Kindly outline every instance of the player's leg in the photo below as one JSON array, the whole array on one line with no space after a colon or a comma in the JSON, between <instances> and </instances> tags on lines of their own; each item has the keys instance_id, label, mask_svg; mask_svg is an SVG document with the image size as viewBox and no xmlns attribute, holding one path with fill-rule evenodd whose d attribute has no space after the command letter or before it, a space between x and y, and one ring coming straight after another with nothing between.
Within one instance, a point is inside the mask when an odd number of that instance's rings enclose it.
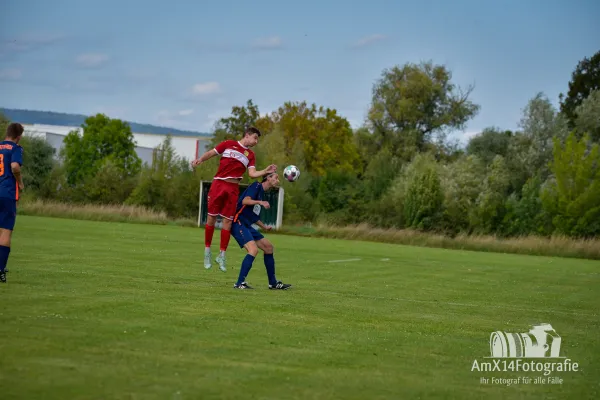
<instances>
[{"instance_id":1,"label":"player's leg","mask_svg":"<svg viewBox=\"0 0 600 400\"><path fill-rule=\"evenodd\" d=\"M284 290L288 289L293 285L287 284L277 280L275 272L274 247L270 241L262 236L258 231L254 231L256 232L255 237L257 238L256 243L257 247L263 251L264 255L264 262L267 273L269 284L269 289L273 289Z\"/></svg>"},{"instance_id":2,"label":"player's leg","mask_svg":"<svg viewBox=\"0 0 600 400\"><path fill-rule=\"evenodd\" d=\"M246 279L252 267L254 261L258 252L258 248L254 241L249 241L243 246L247 251L246 255L242 262L237 281L233 288L240 289L252 289L246 281Z\"/></svg>"},{"instance_id":3,"label":"player's leg","mask_svg":"<svg viewBox=\"0 0 600 400\"><path fill-rule=\"evenodd\" d=\"M217 256L216 260L219 265L219 269L224 272L226 272L226 251L230 240L232 225L232 220L222 215L222 224L220 240L220 249L219 256Z\"/></svg>"},{"instance_id":4,"label":"player's leg","mask_svg":"<svg viewBox=\"0 0 600 400\"><path fill-rule=\"evenodd\" d=\"M11 238L16 220L16 200L2 198L0 201L0 283L6 283L6 269L11 247Z\"/></svg>"},{"instance_id":5,"label":"player's leg","mask_svg":"<svg viewBox=\"0 0 600 400\"><path fill-rule=\"evenodd\" d=\"M10 252L10 244L12 231L7 229L0 229L0 282L5 284L6 280L6 267Z\"/></svg>"},{"instance_id":6,"label":"player's leg","mask_svg":"<svg viewBox=\"0 0 600 400\"><path fill-rule=\"evenodd\" d=\"M207 207L207 222L205 228L205 246L204 265L206 269L210 269L212 266L212 261L211 246L215 228L216 221L222 207L223 196L222 189L222 182L219 180L214 180L209 189Z\"/></svg>"},{"instance_id":7,"label":"player's leg","mask_svg":"<svg viewBox=\"0 0 600 400\"><path fill-rule=\"evenodd\" d=\"M222 224L220 240L220 251L219 255L216 259L220 269L224 272L226 271L226 252L230 240L232 223L235 215L237 203L239 195L239 184L226 182L224 189L223 206L220 213L222 220Z\"/></svg>"},{"instance_id":8,"label":"player's leg","mask_svg":"<svg viewBox=\"0 0 600 400\"><path fill-rule=\"evenodd\" d=\"M214 232L216 220L216 216L210 215L210 213L207 217L207 222L205 228L205 246L204 261L204 265L206 269L210 269L212 266L212 260L211 247L212 239Z\"/></svg>"},{"instance_id":9,"label":"player's leg","mask_svg":"<svg viewBox=\"0 0 600 400\"><path fill-rule=\"evenodd\" d=\"M247 227L237 222L232 228L231 234L241 247L245 248L247 250L247 254L243 260L238 277L238 279L234 286L235 289L254 289L245 281L252 267L254 261L258 252L258 248L250 232Z\"/></svg>"}]
</instances>

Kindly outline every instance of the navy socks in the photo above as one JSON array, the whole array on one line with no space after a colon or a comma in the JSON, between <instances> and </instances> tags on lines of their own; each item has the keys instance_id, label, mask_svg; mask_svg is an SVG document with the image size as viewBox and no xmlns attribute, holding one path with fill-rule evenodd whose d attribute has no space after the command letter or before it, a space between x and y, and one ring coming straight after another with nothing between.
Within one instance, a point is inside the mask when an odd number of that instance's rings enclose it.
<instances>
[{"instance_id":1,"label":"navy socks","mask_svg":"<svg viewBox=\"0 0 600 400\"><path fill-rule=\"evenodd\" d=\"M247 254L243 260L237 283L235 285L239 285L244 282L252 267L253 262L255 258L255 257L249 254Z\"/></svg>"},{"instance_id":2,"label":"navy socks","mask_svg":"<svg viewBox=\"0 0 600 400\"><path fill-rule=\"evenodd\" d=\"M275 275L275 266L274 255L272 254L264 254L264 261L267 272L269 283L271 285L275 285L277 282Z\"/></svg>"},{"instance_id":3,"label":"navy socks","mask_svg":"<svg viewBox=\"0 0 600 400\"><path fill-rule=\"evenodd\" d=\"M0 271L4 271L6 267L10 252L10 247L0 245Z\"/></svg>"}]
</instances>

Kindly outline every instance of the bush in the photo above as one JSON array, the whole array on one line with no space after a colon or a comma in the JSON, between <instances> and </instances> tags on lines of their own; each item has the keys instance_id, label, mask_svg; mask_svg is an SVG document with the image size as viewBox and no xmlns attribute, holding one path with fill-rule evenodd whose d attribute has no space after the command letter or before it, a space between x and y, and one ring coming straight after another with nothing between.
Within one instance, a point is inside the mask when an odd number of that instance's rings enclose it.
<instances>
[{"instance_id":1,"label":"bush","mask_svg":"<svg viewBox=\"0 0 600 400\"><path fill-rule=\"evenodd\" d=\"M50 144L43 139L38 137L23 136L19 144L23 147L23 166L22 170L23 182L28 192L32 192L39 195L47 181L52 171L54 162L53 158L55 150Z\"/></svg>"}]
</instances>

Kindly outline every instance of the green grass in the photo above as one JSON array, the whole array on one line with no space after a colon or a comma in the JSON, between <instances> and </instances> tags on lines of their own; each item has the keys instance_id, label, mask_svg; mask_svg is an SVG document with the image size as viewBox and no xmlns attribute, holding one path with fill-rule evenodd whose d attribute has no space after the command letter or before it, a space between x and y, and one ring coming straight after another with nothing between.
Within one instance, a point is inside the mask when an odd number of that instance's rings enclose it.
<instances>
[{"instance_id":1,"label":"green grass","mask_svg":"<svg viewBox=\"0 0 600 400\"><path fill-rule=\"evenodd\" d=\"M600 265L598 261L411 247L390 244L279 235L270 235L275 247L278 278L295 285L291 291L268 291L262 256L258 257L248 279L257 289L253 291L233 291L232 286L244 254L231 239L228 273L202 267L203 230L186 227L98 222L18 216L9 265L8 283L0 286L0 398L5 399L355 399L444 398L592 399L600 397ZM470 372L472 363L489 355L489 338L491 331L526 332L532 323L550 322L563 338L561 354L579 363L580 372L554 373L564 379L562 385L481 385L480 377L538 376L542 373ZM213 243L215 251L219 241L218 230ZM329 262L354 259L359 261Z\"/></svg>"},{"instance_id":2,"label":"green grass","mask_svg":"<svg viewBox=\"0 0 600 400\"><path fill-rule=\"evenodd\" d=\"M593 259L600 260L600 238L580 239L557 235L550 237L530 236L506 238L500 238L489 235L460 235L453 237L408 229L383 229L362 224L355 226L309 225L296 226L284 223L283 229L271 233L324 238L359 240L415 246L491 252L550 256ZM188 218L173 219L168 217L166 213L139 206L84 204L72 204L36 199L29 197L21 200L18 209L19 215L52 217L107 222L120 222L197 227L197 220Z\"/></svg>"}]
</instances>

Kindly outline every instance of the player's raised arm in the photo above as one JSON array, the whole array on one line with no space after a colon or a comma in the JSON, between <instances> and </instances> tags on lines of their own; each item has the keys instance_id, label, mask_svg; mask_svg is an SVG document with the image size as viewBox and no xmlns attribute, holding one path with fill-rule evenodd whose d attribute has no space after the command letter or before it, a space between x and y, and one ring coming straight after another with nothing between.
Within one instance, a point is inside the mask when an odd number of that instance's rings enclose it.
<instances>
[{"instance_id":1,"label":"player's raised arm","mask_svg":"<svg viewBox=\"0 0 600 400\"><path fill-rule=\"evenodd\" d=\"M215 149L211 149L203 154L200 158L193 160L191 164L193 168L194 167L198 167L197 166L213 157L218 155L217 151Z\"/></svg>"},{"instance_id":2,"label":"player's raised arm","mask_svg":"<svg viewBox=\"0 0 600 400\"><path fill-rule=\"evenodd\" d=\"M249 168L248 171L249 176L254 179L257 178L262 177L271 173L275 172L277 167L273 163L266 168L262 170L258 171L254 168Z\"/></svg>"}]
</instances>

